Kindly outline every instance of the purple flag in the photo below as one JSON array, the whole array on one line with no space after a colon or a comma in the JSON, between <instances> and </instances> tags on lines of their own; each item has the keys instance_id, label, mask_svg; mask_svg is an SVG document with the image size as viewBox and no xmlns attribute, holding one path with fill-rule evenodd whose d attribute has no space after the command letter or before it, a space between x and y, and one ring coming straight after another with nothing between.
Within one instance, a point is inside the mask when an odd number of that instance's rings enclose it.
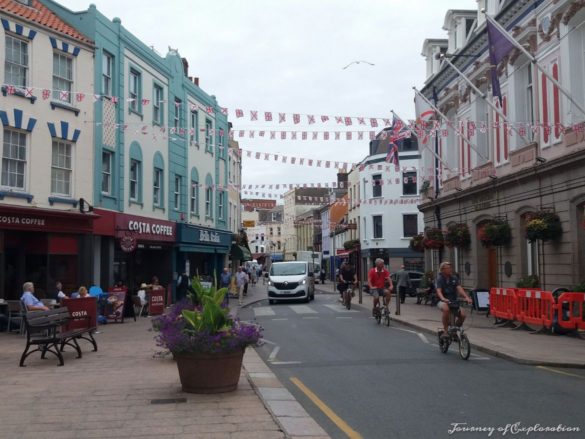
<instances>
[{"instance_id":1,"label":"purple flag","mask_svg":"<svg viewBox=\"0 0 585 439\"><path fill-rule=\"evenodd\" d=\"M488 18L487 21L488 43L490 62L491 66L490 67L492 86L492 95L498 98L501 103L502 99L497 69L498 65L501 61L515 46Z\"/></svg>"}]
</instances>

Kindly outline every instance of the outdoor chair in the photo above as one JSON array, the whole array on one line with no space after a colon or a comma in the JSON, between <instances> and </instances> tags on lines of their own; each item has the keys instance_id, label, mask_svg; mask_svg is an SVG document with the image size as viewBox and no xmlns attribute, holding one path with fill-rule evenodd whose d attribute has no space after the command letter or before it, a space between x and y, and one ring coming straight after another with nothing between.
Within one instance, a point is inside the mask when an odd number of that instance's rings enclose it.
<instances>
[{"instance_id":1,"label":"outdoor chair","mask_svg":"<svg viewBox=\"0 0 585 439\"><path fill-rule=\"evenodd\" d=\"M11 327L13 323L18 323L19 334L24 334L24 326L23 317L27 311L24 308L24 306L20 300L7 300L8 308L8 317L7 332L11 332Z\"/></svg>"}]
</instances>

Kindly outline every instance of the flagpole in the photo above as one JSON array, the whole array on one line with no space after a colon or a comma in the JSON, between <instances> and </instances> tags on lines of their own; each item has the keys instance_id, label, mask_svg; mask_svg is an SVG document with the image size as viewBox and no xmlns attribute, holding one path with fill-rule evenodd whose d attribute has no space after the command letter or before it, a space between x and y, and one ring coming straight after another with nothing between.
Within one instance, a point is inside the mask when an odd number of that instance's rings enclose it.
<instances>
[{"instance_id":1,"label":"flagpole","mask_svg":"<svg viewBox=\"0 0 585 439\"><path fill-rule=\"evenodd\" d=\"M542 73L557 87L583 115L585 115L585 111L579 103L575 101L569 92L565 89L562 86L556 79L541 66L538 63L535 57L527 50L515 39L511 36L505 28L492 17L488 15L484 8L482 12L487 20L493 25L513 44L528 57L528 58L537 68Z\"/></svg>"},{"instance_id":2,"label":"flagpole","mask_svg":"<svg viewBox=\"0 0 585 439\"><path fill-rule=\"evenodd\" d=\"M449 123L451 123L446 115L443 113L434 105L421 93L415 88L417 87L412 87L416 94L422 98L434 111L436 111L439 116ZM477 150L475 145L466 138L458 129L454 128L456 134L462 138L466 144L467 144L483 159L489 162L489 158L485 157Z\"/></svg>"},{"instance_id":3,"label":"flagpole","mask_svg":"<svg viewBox=\"0 0 585 439\"><path fill-rule=\"evenodd\" d=\"M504 122L508 124L527 144L531 143L529 139L519 133L515 126L511 123L503 112L487 98L485 93L484 93L478 88L473 83L467 76L452 63L449 60L443 53L439 56L453 69L469 84L476 94L480 97L504 120Z\"/></svg>"},{"instance_id":4,"label":"flagpole","mask_svg":"<svg viewBox=\"0 0 585 439\"><path fill-rule=\"evenodd\" d=\"M424 147L428 149L433 155L436 159L438 159L441 163L447 170L452 171L452 169L448 166L446 162L442 160L440 156L437 155L428 145L424 145ZM399 120L404 124L404 120L399 117L394 110L391 110L391 113ZM410 132L413 133L417 139L418 141L419 137L416 133L414 129ZM437 172L437 170L434 171Z\"/></svg>"}]
</instances>

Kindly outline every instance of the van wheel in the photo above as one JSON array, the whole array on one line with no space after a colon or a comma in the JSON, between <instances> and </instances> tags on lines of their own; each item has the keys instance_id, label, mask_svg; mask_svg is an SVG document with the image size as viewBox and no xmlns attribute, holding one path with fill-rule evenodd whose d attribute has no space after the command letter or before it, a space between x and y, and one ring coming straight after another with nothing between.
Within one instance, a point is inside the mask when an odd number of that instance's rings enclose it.
<instances>
[{"instance_id":1,"label":"van wheel","mask_svg":"<svg viewBox=\"0 0 585 439\"><path fill-rule=\"evenodd\" d=\"M309 303L311 299L311 295L309 294L307 294L307 296L304 301L305 303Z\"/></svg>"},{"instance_id":2,"label":"van wheel","mask_svg":"<svg viewBox=\"0 0 585 439\"><path fill-rule=\"evenodd\" d=\"M270 305L274 304L274 300L270 299L269 298L269 303Z\"/></svg>"}]
</instances>

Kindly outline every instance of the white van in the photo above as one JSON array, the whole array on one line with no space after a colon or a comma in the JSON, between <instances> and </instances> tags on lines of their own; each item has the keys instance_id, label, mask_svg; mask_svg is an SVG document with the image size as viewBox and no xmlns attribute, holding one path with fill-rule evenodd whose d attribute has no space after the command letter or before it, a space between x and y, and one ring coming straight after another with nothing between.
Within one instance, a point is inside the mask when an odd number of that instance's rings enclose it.
<instances>
[{"instance_id":1,"label":"white van","mask_svg":"<svg viewBox=\"0 0 585 439\"><path fill-rule=\"evenodd\" d=\"M301 299L308 303L310 300L314 300L315 292L314 273L309 270L309 263L304 261L289 261L285 262L276 262L271 265L269 276L267 291L270 304L280 300Z\"/></svg>"}]
</instances>

